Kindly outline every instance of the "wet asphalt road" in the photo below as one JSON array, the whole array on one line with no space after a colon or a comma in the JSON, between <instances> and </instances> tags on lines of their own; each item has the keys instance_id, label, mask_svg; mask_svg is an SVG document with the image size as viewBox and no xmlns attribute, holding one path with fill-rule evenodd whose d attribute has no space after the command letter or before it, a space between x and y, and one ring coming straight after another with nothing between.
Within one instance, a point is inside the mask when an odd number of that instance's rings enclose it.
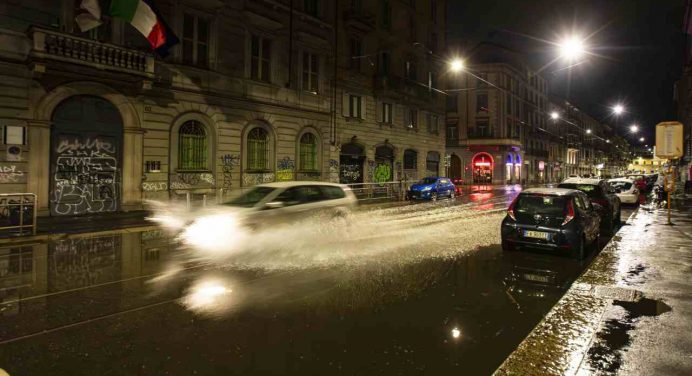
<instances>
[{"instance_id":1,"label":"wet asphalt road","mask_svg":"<svg viewBox=\"0 0 692 376\"><path fill-rule=\"evenodd\" d=\"M104 236L84 236L52 242L0 249L0 367L13 375L341 375L437 375L457 372L476 375L491 374L557 301L594 255L580 262L564 256L530 252L503 253L499 246L499 225L507 205L518 192L509 186L486 191L468 192L454 200L389 207L367 207L348 220L352 223L281 229L253 242L254 249L233 253L205 252L184 248L166 231L130 232ZM633 209L623 208L623 223Z\"/></svg>"}]
</instances>

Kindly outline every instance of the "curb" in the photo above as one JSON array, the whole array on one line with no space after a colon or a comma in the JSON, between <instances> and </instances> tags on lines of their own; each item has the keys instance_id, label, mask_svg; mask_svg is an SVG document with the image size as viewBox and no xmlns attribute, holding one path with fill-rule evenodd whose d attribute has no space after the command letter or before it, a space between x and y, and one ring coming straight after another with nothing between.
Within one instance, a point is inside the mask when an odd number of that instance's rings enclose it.
<instances>
[{"instance_id":1,"label":"curb","mask_svg":"<svg viewBox=\"0 0 692 376\"><path fill-rule=\"evenodd\" d=\"M498 367L491 375L495 376L518 375L540 375L551 374L537 366L541 363L534 358L540 353L547 354L552 345L552 350L558 347L553 338L547 338L544 332L550 332L550 328L554 326L556 318L564 311L574 311L573 306L580 304L577 299L581 297L587 300L586 304L582 303L577 307L581 314L580 318L602 316L606 308L599 297L589 295L596 286L595 285L590 289L581 281L585 274L602 260L610 256L609 250L617 236L616 232L609 241L572 283L570 287L564 294ZM601 320L596 320L592 325L582 326L582 337L580 342L576 340L572 345L571 353L576 356L567 364L562 364L564 368L560 374L575 374L583 361L586 353L590 347L594 337L601 324ZM639 213L640 206L626 219L625 224L629 225ZM558 365L552 360L542 365L550 364L554 371L558 370Z\"/></svg>"}]
</instances>

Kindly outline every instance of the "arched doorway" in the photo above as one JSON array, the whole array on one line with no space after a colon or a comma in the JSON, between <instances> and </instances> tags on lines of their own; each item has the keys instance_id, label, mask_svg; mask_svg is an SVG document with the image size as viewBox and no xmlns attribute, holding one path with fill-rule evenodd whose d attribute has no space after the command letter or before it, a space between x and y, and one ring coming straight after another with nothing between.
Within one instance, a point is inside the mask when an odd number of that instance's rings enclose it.
<instances>
[{"instance_id":1,"label":"arched doorway","mask_svg":"<svg viewBox=\"0 0 692 376\"><path fill-rule=\"evenodd\" d=\"M461 160L456 154L452 154L450 158L450 169L449 173L451 178L454 179L460 179L462 176L462 165Z\"/></svg>"},{"instance_id":2,"label":"arched doorway","mask_svg":"<svg viewBox=\"0 0 692 376\"><path fill-rule=\"evenodd\" d=\"M363 167L365 156L363 147L354 143L350 143L342 145L340 154L339 175L339 182L342 184L350 184L363 183Z\"/></svg>"},{"instance_id":3,"label":"arched doorway","mask_svg":"<svg viewBox=\"0 0 692 376\"><path fill-rule=\"evenodd\" d=\"M58 104L52 115L50 167L50 198L49 207L51 215L76 215L119 211L121 202L121 167L123 136L123 122L119 111L112 103L100 97L85 95L76 95L69 98Z\"/></svg>"},{"instance_id":4,"label":"arched doorway","mask_svg":"<svg viewBox=\"0 0 692 376\"><path fill-rule=\"evenodd\" d=\"M384 145L376 148L375 153L375 169L372 176L373 182L380 183L389 182L393 180L393 172L394 150L390 146Z\"/></svg>"},{"instance_id":5,"label":"arched doorway","mask_svg":"<svg viewBox=\"0 0 692 376\"><path fill-rule=\"evenodd\" d=\"M474 156L472 160L473 172L473 182L477 184L487 184L492 183L493 175L493 168L494 162L492 157L487 153L479 153Z\"/></svg>"}]
</instances>

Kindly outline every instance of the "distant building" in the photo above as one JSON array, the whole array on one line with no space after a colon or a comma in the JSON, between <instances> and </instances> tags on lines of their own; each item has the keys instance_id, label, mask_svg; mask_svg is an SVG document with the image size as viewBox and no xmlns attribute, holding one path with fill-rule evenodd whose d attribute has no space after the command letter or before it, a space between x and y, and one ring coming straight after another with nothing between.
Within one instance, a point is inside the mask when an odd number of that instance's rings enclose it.
<instances>
[{"instance_id":1,"label":"distant building","mask_svg":"<svg viewBox=\"0 0 692 376\"><path fill-rule=\"evenodd\" d=\"M582 175L615 176L624 171L628 160L629 145L623 138L617 137L614 129L609 125L595 119L567 101L548 97L548 82L527 65L521 53L492 43L480 43L470 54L468 60L472 62L468 70L449 80L451 90L447 106L447 153L451 158L450 177L460 177L471 183L510 184L517 183L549 183L558 182L570 175Z\"/></svg>"}]
</instances>

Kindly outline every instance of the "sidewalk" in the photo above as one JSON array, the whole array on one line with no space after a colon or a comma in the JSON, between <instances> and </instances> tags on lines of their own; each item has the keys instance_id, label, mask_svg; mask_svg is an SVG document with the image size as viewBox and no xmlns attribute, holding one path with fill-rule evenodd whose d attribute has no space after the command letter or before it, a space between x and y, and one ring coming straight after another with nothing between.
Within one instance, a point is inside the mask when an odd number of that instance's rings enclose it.
<instances>
[{"instance_id":1,"label":"sidewalk","mask_svg":"<svg viewBox=\"0 0 692 376\"><path fill-rule=\"evenodd\" d=\"M67 217L37 217L37 231L36 235L21 236L13 234L4 233L0 234L0 244L19 243L60 238L79 233L105 233L117 231L121 232L125 230L142 230L156 227L154 223L145 219L150 213L141 209L141 211L124 212L116 213L107 213L87 216Z\"/></svg>"},{"instance_id":2,"label":"sidewalk","mask_svg":"<svg viewBox=\"0 0 692 376\"><path fill-rule=\"evenodd\" d=\"M667 225L667 210L642 207L616 235L547 315L496 371L497 375L692 375L692 242L692 199L675 200L672 218L673 226Z\"/></svg>"}]
</instances>

